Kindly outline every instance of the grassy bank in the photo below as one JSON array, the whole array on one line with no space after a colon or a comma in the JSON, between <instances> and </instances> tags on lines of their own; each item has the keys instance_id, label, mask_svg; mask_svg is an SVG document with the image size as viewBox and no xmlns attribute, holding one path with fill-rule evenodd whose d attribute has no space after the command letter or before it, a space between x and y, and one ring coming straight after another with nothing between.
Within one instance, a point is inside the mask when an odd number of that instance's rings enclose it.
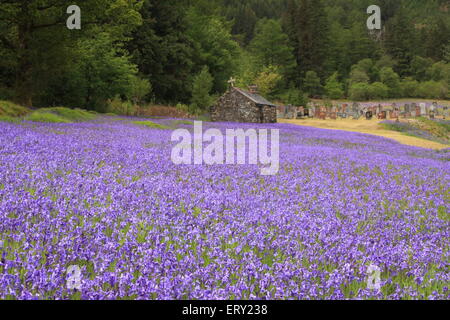
<instances>
[{"instance_id":1,"label":"grassy bank","mask_svg":"<svg viewBox=\"0 0 450 320\"><path fill-rule=\"evenodd\" d=\"M407 135L441 143L449 145L450 143L450 121L440 120L432 120L425 118L418 118L399 122L391 121L383 121L380 125L385 129L400 132Z\"/></svg>"},{"instance_id":2,"label":"grassy bank","mask_svg":"<svg viewBox=\"0 0 450 320\"><path fill-rule=\"evenodd\" d=\"M15 122L19 121L20 119L30 113L31 113L31 110L8 101L0 101L0 121Z\"/></svg>"},{"instance_id":3,"label":"grassy bank","mask_svg":"<svg viewBox=\"0 0 450 320\"><path fill-rule=\"evenodd\" d=\"M34 110L18 105L8 101L0 101L0 121L7 122L16 122L27 121L51 123L66 123L79 122L93 120L97 117L97 113L92 111L88 111L80 109L72 109L63 107L41 108L43 109Z\"/></svg>"}]
</instances>

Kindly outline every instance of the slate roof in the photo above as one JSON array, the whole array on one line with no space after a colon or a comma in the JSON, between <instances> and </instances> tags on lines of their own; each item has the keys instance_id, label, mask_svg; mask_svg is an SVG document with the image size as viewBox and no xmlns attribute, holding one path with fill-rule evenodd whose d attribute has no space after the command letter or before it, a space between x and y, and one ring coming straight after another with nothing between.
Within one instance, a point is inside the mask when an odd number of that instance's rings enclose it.
<instances>
[{"instance_id":1,"label":"slate roof","mask_svg":"<svg viewBox=\"0 0 450 320\"><path fill-rule=\"evenodd\" d=\"M258 94L253 94L240 88L234 87L234 89L254 102L259 105L264 105L276 107L278 106L270 102L263 97Z\"/></svg>"}]
</instances>

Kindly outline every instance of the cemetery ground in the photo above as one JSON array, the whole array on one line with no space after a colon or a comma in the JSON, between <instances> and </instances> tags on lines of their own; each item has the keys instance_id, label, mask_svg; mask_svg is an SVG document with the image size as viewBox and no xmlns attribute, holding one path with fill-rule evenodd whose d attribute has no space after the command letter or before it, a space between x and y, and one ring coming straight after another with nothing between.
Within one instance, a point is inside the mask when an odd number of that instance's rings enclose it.
<instances>
[{"instance_id":1,"label":"cemetery ground","mask_svg":"<svg viewBox=\"0 0 450 320\"><path fill-rule=\"evenodd\" d=\"M174 128L193 128L190 119L143 119L99 115L81 110L52 108L27 116L22 108L1 104L4 115L0 122L0 299L449 299L450 149L435 150L401 144L391 139L356 132L329 130L283 123L274 124L204 123L204 128L280 129L280 172L274 176L261 176L257 165L174 165L171 161L171 133ZM67 272L80 269L79 280Z\"/></svg>"},{"instance_id":2,"label":"cemetery ground","mask_svg":"<svg viewBox=\"0 0 450 320\"><path fill-rule=\"evenodd\" d=\"M450 144L430 140L410 135L404 132L393 130L394 129L383 125L384 120L376 120L378 119L367 120L362 118L358 120L348 119L339 119L335 120L329 119L325 120L315 119L300 119L296 120L290 119L278 119L278 122L283 123L287 123L318 128L364 133L387 138L392 139L398 142L406 145L439 150L450 148ZM408 120L400 119L400 122L405 123L409 121L415 121L413 120Z\"/></svg>"}]
</instances>

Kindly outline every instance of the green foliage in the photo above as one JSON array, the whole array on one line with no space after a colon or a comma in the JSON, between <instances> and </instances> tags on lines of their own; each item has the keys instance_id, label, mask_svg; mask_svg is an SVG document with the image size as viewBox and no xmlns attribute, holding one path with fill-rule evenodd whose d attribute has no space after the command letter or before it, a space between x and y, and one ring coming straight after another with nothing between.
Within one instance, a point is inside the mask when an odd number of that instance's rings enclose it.
<instances>
[{"instance_id":1,"label":"green foliage","mask_svg":"<svg viewBox=\"0 0 450 320\"><path fill-rule=\"evenodd\" d=\"M419 81L422 81L427 80L428 76L427 75L427 71L433 64L433 60L429 58L425 58L418 56L416 56L412 59L411 64L411 73L414 78Z\"/></svg>"},{"instance_id":2,"label":"green foliage","mask_svg":"<svg viewBox=\"0 0 450 320\"><path fill-rule=\"evenodd\" d=\"M165 130L171 129L171 127L153 122L151 121L133 121L134 124L144 126L148 128L154 129Z\"/></svg>"},{"instance_id":3,"label":"green foliage","mask_svg":"<svg viewBox=\"0 0 450 320\"><path fill-rule=\"evenodd\" d=\"M308 104L309 100L307 94L306 94L299 89L295 88L291 88L284 94L283 99L285 104L296 106L305 106Z\"/></svg>"},{"instance_id":4,"label":"green foliage","mask_svg":"<svg viewBox=\"0 0 450 320\"><path fill-rule=\"evenodd\" d=\"M291 83L313 96L325 94L333 98L343 98L346 94L361 97L382 97L387 86L389 98L426 96L433 99L447 97L450 84L450 44L448 38L450 23L442 1L377 1L382 9L384 32L367 32L365 9L371 4L367 0L337 1L287 0L199 0L195 1L163 0L85 0L82 5L82 30L71 31L64 27L63 18L68 3L60 0L3 1L0 10L0 100L13 100L24 106L44 107L60 105L85 108L102 112L111 107L107 102L115 98L141 105L146 103L191 103L194 79L203 66L207 66L214 83L209 94L220 94L226 90L228 78L236 77L238 86L245 87L256 81L267 87L267 94L274 97L288 92ZM277 69L268 80L261 79L270 65ZM339 73L339 81L333 78L335 72ZM319 83L326 79L324 87Z\"/></svg>"},{"instance_id":5,"label":"green foliage","mask_svg":"<svg viewBox=\"0 0 450 320\"><path fill-rule=\"evenodd\" d=\"M450 95L449 88L448 84L442 81L441 82L435 81L427 81L420 84L418 88L418 93L417 95L421 98L443 99L450 98Z\"/></svg>"},{"instance_id":6,"label":"green foliage","mask_svg":"<svg viewBox=\"0 0 450 320\"><path fill-rule=\"evenodd\" d=\"M312 96L316 96L321 94L323 89L319 77L315 71L308 71L305 76L304 83L304 87L305 91L309 94L310 98Z\"/></svg>"},{"instance_id":7,"label":"green foliage","mask_svg":"<svg viewBox=\"0 0 450 320\"><path fill-rule=\"evenodd\" d=\"M386 85L389 89L389 97L395 97L399 95L400 89L400 76L391 69L393 68L385 67L380 70L380 78L382 83Z\"/></svg>"},{"instance_id":8,"label":"green foliage","mask_svg":"<svg viewBox=\"0 0 450 320\"><path fill-rule=\"evenodd\" d=\"M194 47L196 54L195 62L198 69L204 66L208 67L209 71L213 78L213 92L224 92L227 87L227 82L231 76L233 76L238 69L238 65L237 61L239 57L240 50L238 44L233 39L231 33L231 24L227 22L222 18L214 15L207 15L198 8L194 6L187 12L188 29L187 34L193 41Z\"/></svg>"},{"instance_id":9,"label":"green foliage","mask_svg":"<svg viewBox=\"0 0 450 320\"><path fill-rule=\"evenodd\" d=\"M165 103L188 102L191 94L191 78L194 68L194 42L187 33L188 21L186 14L187 8L177 0L145 0L140 12L144 23L133 32L131 41L126 46L132 57L132 62L136 63L142 76L151 82L155 99L160 102Z\"/></svg>"},{"instance_id":10,"label":"green foliage","mask_svg":"<svg viewBox=\"0 0 450 320\"><path fill-rule=\"evenodd\" d=\"M349 90L349 95L350 99L357 101L362 101L367 100L369 99L370 85L366 83L354 83L356 84L352 84Z\"/></svg>"},{"instance_id":11,"label":"green foliage","mask_svg":"<svg viewBox=\"0 0 450 320\"><path fill-rule=\"evenodd\" d=\"M339 82L338 77L338 73L336 72L328 78L325 85L325 91L328 98L333 99L339 99L343 98L344 95L343 84Z\"/></svg>"},{"instance_id":12,"label":"green foliage","mask_svg":"<svg viewBox=\"0 0 450 320\"><path fill-rule=\"evenodd\" d=\"M20 122L20 119L18 118L7 116L0 116L0 122L16 123Z\"/></svg>"},{"instance_id":13,"label":"green foliage","mask_svg":"<svg viewBox=\"0 0 450 320\"><path fill-rule=\"evenodd\" d=\"M366 72L363 70L359 70L361 69L354 68L351 72L349 81L350 85L356 84L359 83L368 83L370 79Z\"/></svg>"},{"instance_id":14,"label":"green foliage","mask_svg":"<svg viewBox=\"0 0 450 320\"><path fill-rule=\"evenodd\" d=\"M309 1L311 0L301 0L297 1L290 1L285 17L285 26L296 56L296 60L298 64L298 81L305 79L307 71L313 71L320 76L324 76L326 69L326 58L329 46L329 28L323 0Z\"/></svg>"},{"instance_id":15,"label":"green foliage","mask_svg":"<svg viewBox=\"0 0 450 320\"><path fill-rule=\"evenodd\" d=\"M209 70L206 65L199 74L194 78L193 85L192 96L190 108L191 113L200 113L206 111L208 107L212 104L213 100L210 94L213 86L213 78L209 72Z\"/></svg>"},{"instance_id":16,"label":"green foliage","mask_svg":"<svg viewBox=\"0 0 450 320\"><path fill-rule=\"evenodd\" d=\"M107 102L106 112L109 113L117 115L136 116L137 114L138 109L136 105L129 101L124 101L118 96L117 96Z\"/></svg>"},{"instance_id":17,"label":"green foliage","mask_svg":"<svg viewBox=\"0 0 450 320\"><path fill-rule=\"evenodd\" d=\"M401 96L406 97L416 97L417 95L417 91L419 86L419 82L410 77L408 77L400 82L400 84Z\"/></svg>"},{"instance_id":18,"label":"green foliage","mask_svg":"<svg viewBox=\"0 0 450 320\"><path fill-rule=\"evenodd\" d=\"M189 112L189 106L184 104L179 103L176 105L176 109L184 113L188 114Z\"/></svg>"},{"instance_id":19,"label":"green foliage","mask_svg":"<svg viewBox=\"0 0 450 320\"><path fill-rule=\"evenodd\" d=\"M26 106L33 106L33 99L37 99L39 103L41 93L45 93L45 98L52 98L55 94L48 88L57 83L61 92L73 91L73 87L65 87L64 75L72 68L71 61L78 56L78 41L91 38L101 32L106 30L114 42L115 46L125 39L125 35L141 22L141 18L138 12L142 2L135 0L126 1L120 0L87 0L83 2L83 19L84 23L82 29L74 32L64 27L65 12L68 5L65 1L34 0L30 1L12 0L2 6L0 13L0 52L4 52L6 64L0 63L0 70L6 70L12 79L7 85L14 88L14 94L17 101ZM67 101L52 101L52 104L43 99L42 104L53 105Z\"/></svg>"},{"instance_id":20,"label":"green foliage","mask_svg":"<svg viewBox=\"0 0 450 320\"><path fill-rule=\"evenodd\" d=\"M427 77L429 80L438 81L444 80L445 81L450 85L450 63L446 63L443 61L439 61L428 68L426 72Z\"/></svg>"},{"instance_id":21,"label":"green foliage","mask_svg":"<svg viewBox=\"0 0 450 320\"><path fill-rule=\"evenodd\" d=\"M134 104L139 105L143 104L144 100L145 97L151 93L152 87L150 81L147 79L143 79L139 77L136 76L131 78L131 80L130 84L131 88L130 97Z\"/></svg>"},{"instance_id":22,"label":"green foliage","mask_svg":"<svg viewBox=\"0 0 450 320\"><path fill-rule=\"evenodd\" d=\"M8 101L0 101L0 116L5 117L5 120L8 116L10 118L26 116L25 115L31 112L31 110L22 106L16 104Z\"/></svg>"},{"instance_id":23,"label":"green foliage","mask_svg":"<svg viewBox=\"0 0 450 320\"><path fill-rule=\"evenodd\" d=\"M106 106L105 101L119 95L129 98L133 95L132 86L137 70L126 55L121 54L119 48L115 48L109 35L105 33L100 33L96 38L83 41L79 44L79 54L76 59L76 64L77 68L74 76L78 76L77 80L84 103L85 107L99 111L104 111Z\"/></svg>"},{"instance_id":24,"label":"green foliage","mask_svg":"<svg viewBox=\"0 0 450 320\"><path fill-rule=\"evenodd\" d=\"M389 88L384 84L380 82L375 82L371 84L368 89L368 98L371 99L385 99L388 97L389 93Z\"/></svg>"},{"instance_id":25,"label":"green foliage","mask_svg":"<svg viewBox=\"0 0 450 320\"><path fill-rule=\"evenodd\" d=\"M417 41L417 33L414 29L414 21L407 14L405 8L399 7L394 17L386 23L386 27L385 46L388 53L397 61L395 69L400 76L404 76L409 75L410 65L414 55L415 49L415 45Z\"/></svg>"},{"instance_id":26,"label":"green foliage","mask_svg":"<svg viewBox=\"0 0 450 320\"><path fill-rule=\"evenodd\" d=\"M257 24L255 30L255 36L249 46L251 53L256 61L255 64L258 68L262 68L270 66L274 66L281 70L281 73L287 77L291 75L295 71L296 63L293 53L293 49L289 44L288 36L283 32L281 24L279 21L270 19L262 19Z\"/></svg>"},{"instance_id":27,"label":"green foliage","mask_svg":"<svg viewBox=\"0 0 450 320\"><path fill-rule=\"evenodd\" d=\"M273 98L279 84L282 78L282 77L279 73L277 68L273 66L270 66L265 68L259 73L254 82L258 87L260 94L269 98Z\"/></svg>"},{"instance_id":28,"label":"green foliage","mask_svg":"<svg viewBox=\"0 0 450 320\"><path fill-rule=\"evenodd\" d=\"M33 112L33 113L26 117L26 120L34 122L57 123L71 123L71 121L69 120L52 113L42 112Z\"/></svg>"},{"instance_id":29,"label":"green foliage","mask_svg":"<svg viewBox=\"0 0 450 320\"><path fill-rule=\"evenodd\" d=\"M97 116L85 110L77 109L72 109L61 107L55 107L53 108L46 108L35 111L25 117L25 120L36 122L59 123L66 123L87 121L95 119Z\"/></svg>"},{"instance_id":30,"label":"green foliage","mask_svg":"<svg viewBox=\"0 0 450 320\"><path fill-rule=\"evenodd\" d=\"M87 121L92 120L96 118L96 115L92 113L85 110L79 109L71 109L63 107L55 107L51 108L47 108L38 110L38 112L43 113L52 113L70 121Z\"/></svg>"}]
</instances>

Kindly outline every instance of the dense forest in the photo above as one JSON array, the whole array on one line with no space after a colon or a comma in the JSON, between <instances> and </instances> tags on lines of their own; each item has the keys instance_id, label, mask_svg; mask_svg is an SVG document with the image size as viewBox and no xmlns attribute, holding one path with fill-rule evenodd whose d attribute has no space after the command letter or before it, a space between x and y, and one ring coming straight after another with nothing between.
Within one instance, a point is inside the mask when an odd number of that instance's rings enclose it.
<instances>
[{"instance_id":1,"label":"dense forest","mask_svg":"<svg viewBox=\"0 0 450 320\"><path fill-rule=\"evenodd\" d=\"M72 1L81 8L82 30L69 30L66 26L68 3L62 0L0 0L0 100L13 100L23 105L37 107L58 106L79 107L105 112L118 105L177 104L193 113L205 111L217 95L226 91L230 77L235 77L238 86L257 84L261 93L271 99L297 105L305 103L308 98L367 100L405 97L440 99L450 99L450 1L446 0L147 0L94 0ZM382 29L369 31L366 25L368 7L373 4L381 6Z\"/></svg>"}]
</instances>

